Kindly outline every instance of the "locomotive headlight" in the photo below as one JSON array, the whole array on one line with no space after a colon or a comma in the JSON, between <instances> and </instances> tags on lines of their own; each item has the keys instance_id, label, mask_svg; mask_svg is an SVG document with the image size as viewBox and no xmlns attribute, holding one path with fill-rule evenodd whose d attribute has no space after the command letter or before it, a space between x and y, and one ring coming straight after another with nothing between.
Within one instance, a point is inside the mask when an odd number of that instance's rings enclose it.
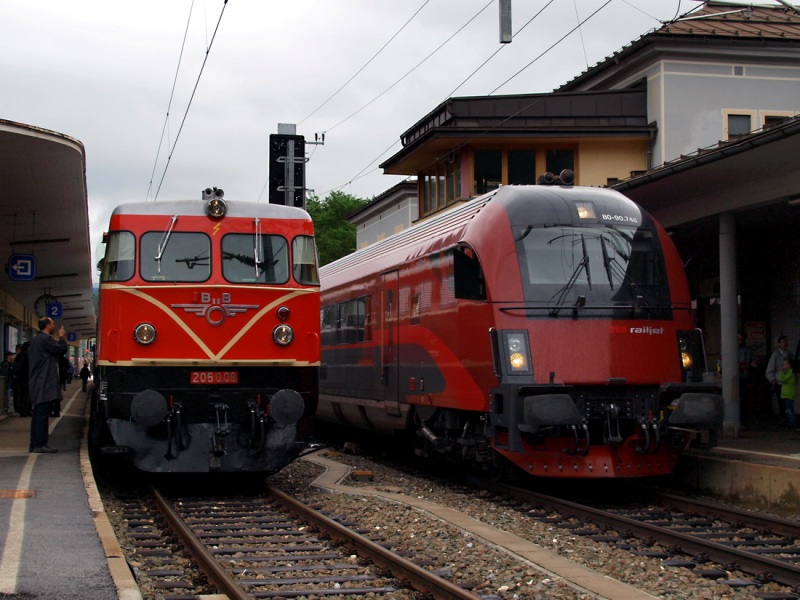
<instances>
[{"instance_id":1,"label":"locomotive headlight","mask_svg":"<svg viewBox=\"0 0 800 600\"><path fill-rule=\"evenodd\" d=\"M527 331L505 331L503 333L507 370L511 374L528 374L532 373L531 362Z\"/></svg>"},{"instance_id":2,"label":"locomotive headlight","mask_svg":"<svg viewBox=\"0 0 800 600\"><path fill-rule=\"evenodd\" d=\"M156 339L156 330L152 324L148 323L141 323L134 329L134 336L137 342L143 345L151 344Z\"/></svg>"},{"instance_id":3,"label":"locomotive headlight","mask_svg":"<svg viewBox=\"0 0 800 600\"><path fill-rule=\"evenodd\" d=\"M509 361L513 370L517 370L524 369L527 361L523 355L519 353L514 353L509 356Z\"/></svg>"},{"instance_id":4,"label":"locomotive headlight","mask_svg":"<svg viewBox=\"0 0 800 600\"><path fill-rule=\"evenodd\" d=\"M286 346L292 343L294 336L293 329L288 325L282 324L275 327L273 331L273 339L275 343L281 346Z\"/></svg>"},{"instance_id":5,"label":"locomotive headlight","mask_svg":"<svg viewBox=\"0 0 800 600\"><path fill-rule=\"evenodd\" d=\"M677 331L678 348L680 359L680 364L682 371L684 381L693 382L702 381L703 375L705 369L705 355L702 340L702 333L696 329L694 330L683 330Z\"/></svg>"},{"instance_id":6,"label":"locomotive headlight","mask_svg":"<svg viewBox=\"0 0 800 600\"><path fill-rule=\"evenodd\" d=\"M221 218L225 216L227 210L227 206L225 202L221 196L217 196L209 200L206 206L206 212L209 217L216 218Z\"/></svg>"}]
</instances>

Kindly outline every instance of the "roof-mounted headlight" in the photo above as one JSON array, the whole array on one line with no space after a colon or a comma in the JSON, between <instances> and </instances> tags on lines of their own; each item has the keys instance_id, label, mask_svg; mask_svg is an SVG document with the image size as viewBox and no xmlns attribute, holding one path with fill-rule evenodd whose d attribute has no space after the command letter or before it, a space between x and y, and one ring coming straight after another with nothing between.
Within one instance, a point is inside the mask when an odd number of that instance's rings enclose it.
<instances>
[{"instance_id":1,"label":"roof-mounted headlight","mask_svg":"<svg viewBox=\"0 0 800 600\"><path fill-rule=\"evenodd\" d=\"M203 189L203 199L207 200L206 209L206 213L209 217L217 219L224 217L227 211L227 207L225 201L223 200L224 194L224 190L215 187Z\"/></svg>"}]
</instances>

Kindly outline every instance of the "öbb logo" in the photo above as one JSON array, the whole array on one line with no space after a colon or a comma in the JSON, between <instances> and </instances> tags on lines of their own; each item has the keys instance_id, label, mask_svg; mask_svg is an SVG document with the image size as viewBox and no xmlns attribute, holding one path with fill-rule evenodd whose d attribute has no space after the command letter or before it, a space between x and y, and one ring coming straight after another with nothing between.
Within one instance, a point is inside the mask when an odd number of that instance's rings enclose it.
<instances>
[{"instance_id":1,"label":"\u00f6bb logo","mask_svg":"<svg viewBox=\"0 0 800 600\"><path fill-rule=\"evenodd\" d=\"M232 297L230 293L224 292L218 297L214 297L208 292L201 292L199 295L199 302L188 304L172 304L171 307L175 309L182 309L187 312L196 314L199 317L205 317L208 323L213 326L221 326L228 317L232 317L251 309L258 309L260 305L248 304L232 304Z\"/></svg>"}]
</instances>

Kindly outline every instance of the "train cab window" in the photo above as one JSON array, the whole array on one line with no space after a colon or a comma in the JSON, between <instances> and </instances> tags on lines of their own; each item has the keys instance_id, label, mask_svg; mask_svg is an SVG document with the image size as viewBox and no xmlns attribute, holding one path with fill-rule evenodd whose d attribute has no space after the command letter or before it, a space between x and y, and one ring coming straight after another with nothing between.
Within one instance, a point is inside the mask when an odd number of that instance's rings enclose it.
<instances>
[{"instance_id":1,"label":"train cab window","mask_svg":"<svg viewBox=\"0 0 800 600\"><path fill-rule=\"evenodd\" d=\"M598 317L615 316L617 311L625 311L636 305L646 306L645 317L656 318L668 318L670 302L669 288L658 235L652 227L636 227L617 225L587 224L587 226L520 226L514 228L525 298L533 306L554 309L573 306L580 302L586 315Z\"/></svg>"},{"instance_id":2,"label":"train cab window","mask_svg":"<svg viewBox=\"0 0 800 600\"><path fill-rule=\"evenodd\" d=\"M286 239L279 235L253 234L226 234L222 240L222 270L224 278L231 283L278 284L286 283L289 279L288 262L288 245Z\"/></svg>"},{"instance_id":3,"label":"train cab window","mask_svg":"<svg viewBox=\"0 0 800 600\"><path fill-rule=\"evenodd\" d=\"M105 256L102 265L101 282L108 282L125 281L133 277L135 270L135 237L131 232L123 231L109 232L107 239Z\"/></svg>"},{"instance_id":4,"label":"train cab window","mask_svg":"<svg viewBox=\"0 0 800 600\"><path fill-rule=\"evenodd\" d=\"M292 241L293 273L294 279L299 283L309 285L319 285L318 265L317 254L314 238L310 236L297 236Z\"/></svg>"},{"instance_id":5,"label":"train cab window","mask_svg":"<svg viewBox=\"0 0 800 600\"><path fill-rule=\"evenodd\" d=\"M154 282L199 282L208 280L211 273L211 240L205 233L195 232L172 232L154 231L142 234L140 246L140 274L143 280Z\"/></svg>"}]
</instances>

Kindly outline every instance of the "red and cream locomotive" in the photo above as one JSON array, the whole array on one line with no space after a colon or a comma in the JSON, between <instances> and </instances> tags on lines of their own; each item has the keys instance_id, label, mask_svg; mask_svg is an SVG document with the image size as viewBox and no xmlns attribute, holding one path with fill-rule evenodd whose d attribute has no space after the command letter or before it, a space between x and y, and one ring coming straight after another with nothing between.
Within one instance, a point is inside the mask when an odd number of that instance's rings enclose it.
<instances>
[{"instance_id":1,"label":"red and cream locomotive","mask_svg":"<svg viewBox=\"0 0 800 600\"><path fill-rule=\"evenodd\" d=\"M283 205L224 200L221 189L205 189L202 200L130 203L117 206L111 217L101 267L94 398L92 404L91 440L105 452L124 454L141 470L155 472L275 472L293 460L302 448L299 431L317 407L319 359L319 283L313 223L303 209Z\"/></svg>"},{"instance_id":2,"label":"red and cream locomotive","mask_svg":"<svg viewBox=\"0 0 800 600\"><path fill-rule=\"evenodd\" d=\"M505 186L354 253L322 268L320 403L315 417L379 433L413 432L429 452L465 458L493 470L510 463L534 476L573 478L643 477L670 473L685 446L695 437L713 441L722 419L722 400L713 384L702 382L705 363L701 334L694 326L688 285L679 255L665 231L641 207L613 190L565 185L571 173L563 173L555 185Z\"/></svg>"}]
</instances>

